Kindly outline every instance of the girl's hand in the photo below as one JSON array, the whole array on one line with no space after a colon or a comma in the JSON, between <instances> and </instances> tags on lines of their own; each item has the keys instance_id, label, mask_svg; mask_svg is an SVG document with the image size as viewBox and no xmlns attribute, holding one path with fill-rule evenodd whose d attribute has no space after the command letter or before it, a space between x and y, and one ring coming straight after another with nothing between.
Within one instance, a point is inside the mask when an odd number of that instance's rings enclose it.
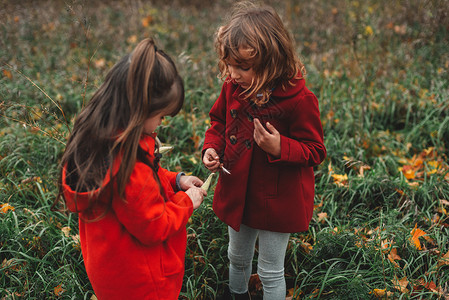
<instances>
[{"instance_id":1,"label":"girl's hand","mask_svg":"<svg viewBox=\"0 0 449 300\"><path fill-rule=\"evenodd\" d=\"M219 157L216 152L213 148L208 148L205 152L204 156L203 157L203 163L208 170L212 172L215 172L219 170L217 169L220 169L222 165L220 162Z\"/></svg>"},{"instance_id":2,"label":"girl's hand","mask_svg":"<svg viewBox=\"0 0 449 300\"><path fill-rule=\"evenodd\" d=\"M203 201L205 195L206 196L207 195L206 191L198 187L192 187L185 191L185 192L190 198L192 200L193 208L196 209L200 206Z\"/></svg>"},{"instance_id":3,"label":"girl's hand","mask_svg":"<svg viewBox=\"0 0 449 300\"><path fill-rule=\"evenodd\" d=\"M203 181L197 177L196 176L192 176L182 175L179 180L179 184L182 190L188 190L189 188L196 187L201 187L203 183Z\"/></svg>"},{"instance_id":4,"label":"girl's hand","mask_svg":"<svg viewBox=\"0 0 449 300\"><path fill-rule=\"evenodd\" d=\"M275 127L268 122L266 123L267 131L256 117L254 120L254 139L257 144L266 152L276 158L279 158L281 154L281 141L280 134Z\"/></svg>"}]
</instances>

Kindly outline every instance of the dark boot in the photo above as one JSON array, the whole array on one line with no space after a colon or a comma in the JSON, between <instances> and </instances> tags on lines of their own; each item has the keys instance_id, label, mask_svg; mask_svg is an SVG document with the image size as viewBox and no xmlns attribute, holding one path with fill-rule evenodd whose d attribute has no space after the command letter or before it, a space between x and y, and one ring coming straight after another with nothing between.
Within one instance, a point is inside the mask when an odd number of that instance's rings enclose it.
<instances>
[{"instance_id":1,"label":"dark boot","mask_svg":"<svg viewBox=\"0 0 449 300\"><path fill-rule=\"evenodd\" d=\"M247 292L243 294L238 294L230 292L229 288L227 287L226 287L223 295L222 296L217 298L217 300L250 300L249 292Z\"/></svg>"}]
</instances>

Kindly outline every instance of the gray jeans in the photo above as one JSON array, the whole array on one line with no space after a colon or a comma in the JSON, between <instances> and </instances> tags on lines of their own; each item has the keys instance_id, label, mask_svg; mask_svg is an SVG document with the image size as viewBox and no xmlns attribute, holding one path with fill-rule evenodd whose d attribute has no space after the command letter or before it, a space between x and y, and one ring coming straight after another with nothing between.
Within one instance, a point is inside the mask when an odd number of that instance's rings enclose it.
<instances>
[{"instance_id":1,"label":"gray jeans","mask_svg":"<svg viewBox=\"0 0 449 300\"><path fill-rule=\"evenodd\" d=\"M229 285L231 292L241 294L248 292L248 284L252 269L252 261L254 254L256 240L259 236L259 251L257 272L262 283L263 287L263 299L268 300L275 300L280 299L285 300L286 294L286 286L284 274L284 264L285 254L289 239L290 233L281 233L255 229L249 227L242 224L238 233L229 226L229 240L228 257L230 261L229 276Z\"/></svg>"}]
</instances>

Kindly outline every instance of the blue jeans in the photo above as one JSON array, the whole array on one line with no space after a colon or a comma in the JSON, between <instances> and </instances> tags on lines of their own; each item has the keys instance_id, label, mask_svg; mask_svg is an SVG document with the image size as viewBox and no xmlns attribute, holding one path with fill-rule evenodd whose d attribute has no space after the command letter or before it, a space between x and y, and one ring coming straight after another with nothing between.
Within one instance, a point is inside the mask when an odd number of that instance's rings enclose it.
<instances>
[{"instance_id":1,"label":"blue jeans","mask_svg":"<svg viewBox=\"0 0 449 300\"><path fill-rule=\"evenodd\" d=\"M263 287L263 299L270 300L285 299L286 295L286 286L284 274L284 266L285 254L289 239L290 233L281 233L255 229L249 227L242 224L238 232L229 227L229 240L228 257L230 261L229 276L229 285L231 292L241 294L248 292L248 284L252 269L252 261L254 254L256 240L259 236L259 251L257 272L262 283Z\"/></svg>"}]
</instances>

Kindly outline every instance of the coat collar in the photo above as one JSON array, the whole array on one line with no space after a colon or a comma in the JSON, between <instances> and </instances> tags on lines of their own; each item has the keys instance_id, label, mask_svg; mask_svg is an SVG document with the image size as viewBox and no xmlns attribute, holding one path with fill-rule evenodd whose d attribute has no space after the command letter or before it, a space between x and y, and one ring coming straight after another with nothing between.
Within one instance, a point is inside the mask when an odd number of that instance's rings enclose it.
<instances>
[{"instance_id":1,"label":"coat collar","mask_svg":"<svg viewBox=\"0 0 449 300\"><path fill-rule=\"evenodd\" d=\"M293 97L298 94L304 89L305 85L305 80L299 72L297 77L300 77L300 79L295 78L289 82L289 85L284 89L280 86L276 87L272 92L271 97L278 99L289 98ZM229 84L233 86L234 91L232 96L240 102L244 103L248 102L244 97L245 95L243 94L244 90L241 86L237 84L232 82L229 77L226 80Z\"/></svg>"}]
</instances>

